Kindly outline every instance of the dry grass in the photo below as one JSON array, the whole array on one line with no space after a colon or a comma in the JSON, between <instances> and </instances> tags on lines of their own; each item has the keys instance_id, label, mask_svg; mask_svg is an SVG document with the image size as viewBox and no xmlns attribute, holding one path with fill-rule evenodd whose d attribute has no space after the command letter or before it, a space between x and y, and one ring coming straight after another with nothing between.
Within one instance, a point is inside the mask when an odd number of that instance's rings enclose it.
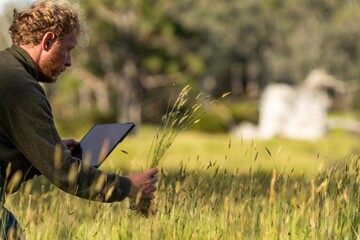
<instances>
[{"instance_id":1,"label":"dry grass","mask_svg":"<svg viewBox=\"0 0 360 240\"><path fill-rule=\"evenodd\" d=\"M195 98L191 99L191 88L189 84L182 89L173 105L169 105L165 115L162 117L162 123L157 132L152 143L148 157L150 157L150 168L159 166L160 162L164 157L166 153L172 145L176 138L181 134L199 122L201 117L204 112L205 105L213 103L214 101L209 102L210 97L199 93ZM141 200L137 199L132 202L131 207L143 216L147 217L154 214L154 212L151 208L151 200ZM224 98L227 95L223 95Z\"/></svg>"},{"instance_id":2,"label":"dry grass","mask_svg":"<svg viewBox=\"0 0 360 240\"><path fill-rule=\"evenodd\" d=\"M129 202L103 204L77 199L46 184L37 190L31 189L38 186L39 182L32 186L23 188L21 192L8 199L7 205L20 220L28 239L225 239L359 239L360 229L360 156L352 156L335 165L321 169L312 177L295 175L290 171L263 171L252 167L245 173L237 169L229 169L221 165L209 163L190 170L183 164L175 171L162 170L157 197L153 204L156 214L149 218L143 218L129 209Z\"/></svg>"}]
</instances>

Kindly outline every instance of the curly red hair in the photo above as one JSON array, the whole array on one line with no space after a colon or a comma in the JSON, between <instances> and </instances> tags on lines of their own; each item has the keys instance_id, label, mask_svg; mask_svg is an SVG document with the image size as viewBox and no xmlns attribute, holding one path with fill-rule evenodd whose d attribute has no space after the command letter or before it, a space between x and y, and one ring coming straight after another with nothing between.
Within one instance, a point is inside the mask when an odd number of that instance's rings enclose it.
<instances>
[{"instance_id":1,"label":"curly red hair","mask_svg":"<svg viewBox=\"0 0 360 240\"><path fill-rule=\"evenodd\" d=\"M18 12L17 9L14 9L13 17L14 19L9 29L9 30L13 43L19 45L38 45L45 33L50 32L54 33L57 38L62 39L66 34L72 32L75 28L80 34L85 35L85 25L82 20L84 14L78 4L71 3L71 5L66 1L60 1L38 0L29 8L23 11Z\"/></svg>"}]
</instances>

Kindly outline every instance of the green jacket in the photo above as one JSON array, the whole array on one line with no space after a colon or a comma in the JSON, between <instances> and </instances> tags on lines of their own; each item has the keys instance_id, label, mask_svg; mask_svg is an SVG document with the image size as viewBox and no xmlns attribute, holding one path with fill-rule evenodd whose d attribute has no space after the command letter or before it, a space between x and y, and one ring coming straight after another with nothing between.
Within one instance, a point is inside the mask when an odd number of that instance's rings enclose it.
<instances>
[{"instance_id":1,"label":"green jacket","mask_svg":"<svg viewBox=\"0 0 360 240\"><path fill-rule=\"evenodd\" d=\"M82 163L80 159L73 157L63 144L55 126L51 108L46 95L39 81L41 77L35 67L35 63L29 55L20 47L15 45L0 52L0 168L1 173L0 180L0 188L9 193L15 192L19 187L19 183L41 174L56 186L64 191L82 198L104 202L122 201L128 194L132 183L128 178L119 176L115 174L108 174Z\"/></svg>"}]
</instances>

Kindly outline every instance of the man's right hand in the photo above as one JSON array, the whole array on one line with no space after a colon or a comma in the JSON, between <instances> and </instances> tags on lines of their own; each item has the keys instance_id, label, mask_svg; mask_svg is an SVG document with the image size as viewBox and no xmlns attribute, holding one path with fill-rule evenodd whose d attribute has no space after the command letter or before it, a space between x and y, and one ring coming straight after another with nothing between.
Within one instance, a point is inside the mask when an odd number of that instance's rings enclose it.
<instances>
[{"instance_id":1,"label":"man's right hand","mask_svg":"<svg viewBox=\"0 0 360 240\"><path fill-rule=\"evenodd\" d=\"M158 179L155 175L157 174L158 170L157 168L152 168L142 173L139 173L133 174L127 177L131 180L131 188L128 197L135 199L137 198L139 193L141 199L150 199L150 200L154 198L154 193L157 189L155 185L158 181Z\"/></svg>"}]
</instances>

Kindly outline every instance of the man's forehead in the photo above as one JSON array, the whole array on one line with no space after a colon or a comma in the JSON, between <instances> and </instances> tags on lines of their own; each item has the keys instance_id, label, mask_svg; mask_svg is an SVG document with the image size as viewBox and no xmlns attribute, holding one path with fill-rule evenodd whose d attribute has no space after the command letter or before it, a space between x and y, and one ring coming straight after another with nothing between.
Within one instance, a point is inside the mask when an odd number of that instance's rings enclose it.
<instances>
[{"instance_id":1,"label":"man's forehead","mask_svg":"<svg viewBox=\"0 0 360 240\"><path fill-rule=\"evenodd\" d=\"M76 29L75 28L72 32L65 34L63 40L62 38L62 42L66 43L67 45L75 47L77 44L78 30Z\"/></svg>"}]
</instances>

